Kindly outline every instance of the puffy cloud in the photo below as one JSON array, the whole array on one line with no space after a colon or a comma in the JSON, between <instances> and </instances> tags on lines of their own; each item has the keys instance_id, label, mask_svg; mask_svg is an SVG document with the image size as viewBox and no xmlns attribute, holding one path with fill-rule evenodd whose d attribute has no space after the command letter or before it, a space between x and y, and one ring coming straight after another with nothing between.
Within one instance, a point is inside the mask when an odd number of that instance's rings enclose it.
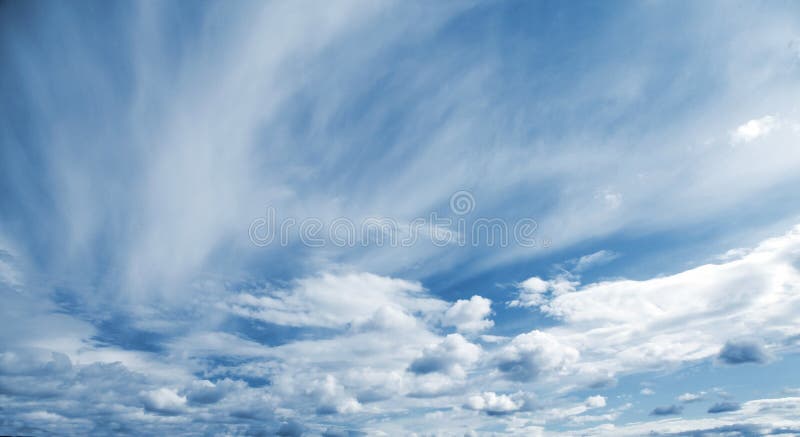
<instances>
[{"instance_id":1,"label":"puffy cloud","mask_svg":"<svg viewBox=\"0 0 800 437\"><path fill-rule=\"evenodd\" d=\"M713 414L730 412L737 411L741 409L741 405L737 403L733 402L722 402L716 403L709 408L706 412Z\"/></svg>"},{"instance_id":2,"label":"puffy cloud","mask_svg":"<svg viewBox=\"0 0 800 437\"><path fill-rule=\"evenodd\" d=\"M226 378L215 383L207 380L193 381L189 387L185 392L185 396L190 403L201 404L210 404L218 402L230 392L235 390L244 388L244 383L240 381L233 381Z\"/></svg>"},{"instance_id":3,"label":"puffy cloud","mask_svg":"<svg viewBox=\"0 0 800 437\"><path fill-rule=\"evenodd\" d=\"M518 298L508 303L510 307L531 307L540 305L546 302L546 298L545 294L549 288L549 282L541 279L541 278L535 276L527 279L518 285L519 294Z\"/></svg>"},{"instance_id":4,"label":"puffy cloud","mask_svg":"<svg viewBox=\"0 0 800 437\"><path fill-rule=\"evenodd\" d=\"M346 414L358 412L362 409L361 405L354 397L350 396L345 392L344 388L333 375L326 375L324 379L315 381L311 385L311 393L318 405L316 409L317 414Z\"/></svg>"},{"instance_id":5,"label":"puffy cloud","mask_svg":"<svg viewBox=\"0 0 800 437\"><path fill-rule=\"evenodd\" d=\"M671 405L667 406L660 406L653 409L650 414L656 416L673 415L677 415L682 413L684 407L677 405Z\"/></svg>"},{"instance_id":6,"label":"puffy cloud","mask_svg":"<svg viewBox=\"0 0 800 437\"><path fill-rule=\"evenodd\" d=\"M645 280L614 280L583 285L577 291L550 297L539 306L542 312L561 320L562 324L544 331L556 342L580 352L580 359L576 364L580 374L589 374L605 371L611 374L659 367L668 364L712 358L725 351L719 358L730 362L763 360L766 355L762 348L748 343L728 342L732 331L763 339L768 344L778 344L797 334L800 310L800 295L791 291L800 287L800 226L784 235L763 241L741 258L717 264L708 264L674 274Z\"/></svg>"},{"instance_id":7,"label":"puffy cloud","mask_svg":"<svg viewBox=\"0 0 800 437\"><path fill-rule=\"evenodd\" d=\"M467 408L478 411L483 411L491 415L498 415L507 414L518 410L522 407L522 402L518 402L507 395L499 395L493 392L485 392L481 394L470 396L465 405Z\"/></svg>"},{"instance_id":8,"label":"puffy cloud","mask_svg":"<svg viewBox=\"0 0 800 437\"><path fill-rule=\"evenodd\" d=\"M766 363L769 359L769 355L760 342L748 340L743 340L739 341L727 341L719 353L718 359L724 363L734 365L748 363Z\"/></svg>"},{"instance_id":9,"label":"puffy cloud","mask_svg":"<svg viewBox=\"0 0 800 437\"><path fill-rule=\"evenodd\" d=\"M647 387L640 389L640 394L647 396L649 396L655 394L655 391Z\"/></svg>"},{"instance_id":10,"label":"puffy cloud","mask_svg":"<svg viewBox=\"0 0 800 437\"><path fill-rule=\"evenodd\" d=\"M459 334L449 334L444 340L437 344L425 348L420 357L414 360L409 367L409 371L418 374L424 374L438 372L461 377L465 375L465 370L479 360L482 351L480 347L467 341L464 337Z\"/></svg>"},{"instance_id":11,"label":"puffy cloud","mask_svg":"<svg viewBox=\"0 0 800 437\"><path fill-rule=\"evenodd\" d=\"M509 379L519 381L532 381L541 374L550 372L565 373L571 364L578 360L580 354L577 349L559 342L558 338L546 332L535 330L528 333L518 335L506 346L499 352L496 358L498 369Z\"/></svg>"},{"instance_id":12,"label":"puffy cloud","mask_svg":"<svg viewBox=\"0 0 800 437\"><path fill-rule=\"evenodd\" d=\"M779 125L777 118L771 115L767 115L757 119L750 120L736 128L731 134L732 141L735 143L742 142L747 143L755 140L768 134Z\"/></svg>"},{"instance_id":13,"label":"puffy cloud","mask_svg":"<svg viewBox=\"0 0 800 437\"><path fill-rule=\"evenodd\" d=\"M509 306L514 307L535 307L543 304L547 302L549 298L575 291L575 287L579 284L570 274L561 274L550 280L545 281L540 278L535 276L527 279L518 285L518 298L509 302Z\"/></svg>"},{"instance_id":14,"label":"puffy cloud","mask_svg":"<svg viewBox=\"0 0 800 437\"><path fill-rule=\"evenodd\" d=\"M452 375L440 373L427 373L423 374L415 374L414 378L408 383L407 397L416 398L433 398L457 394L463 392L465 385L464 379L454 379L466 376L457 374Z\"/></svg>"},{"instance_id":15,"label":"puffy cloud","mask_svg":"<svg viewBox=\"0 0 800 437\"><path fill-rule=\"evenodd\" d=\"M358 319L354 320L353 325L354 330L359 331L368 331L372 330L379 331L401 331L413 329L417 324L417 320L402 309L394 306L380 306L372 315L365 319Z\"/></svg>"},{"instance_id":16,"label":"puffy cloud","mask_svg":"<svg viewBox=\"0 0 800 437\"><path fill-rule=\"evenodd\" d=\"M587 397L584 403L588 408L600 408L606 406L606 398L599 395Z\"/></svg>"},{"instance_id":17,"label":"puffy cloud","mask_svg":"<svg viewBox=\"0 0 800 437\"><path fill-rule=\"evenodd\" d=\"M141 394L142 400L146 409L157 413L170 415L175 414L179 414L185 411L187 402L187 397L178 395L175 390L168 388L159 388L159 389L148 391Z\"/></svg>"},{"instance_id":18,"label":"puffy cloud","mask_svg":"<svg viewBox=\"0 0 800 437\"><path fill-rule=\"evenodd\" d=\"M458 331L465 332L476 332L485 330L493 326L495 323L487 318L492 312L491 307L491 300L474 294L469 300L457 300L445 313L442 319L443 326L454 326Z\"/></svg>"}]
</instances>

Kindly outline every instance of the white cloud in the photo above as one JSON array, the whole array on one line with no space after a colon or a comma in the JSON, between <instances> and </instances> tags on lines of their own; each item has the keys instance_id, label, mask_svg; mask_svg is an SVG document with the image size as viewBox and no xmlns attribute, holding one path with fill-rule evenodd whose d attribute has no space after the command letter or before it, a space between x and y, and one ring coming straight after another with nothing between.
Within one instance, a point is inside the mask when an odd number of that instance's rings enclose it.
<instances>
[{"instance_id":1,"label":"white cloud","mask_svg":"<svg viewBox=\"0 0 800 437\"><path fill-rule=\"evenodd\" d=\"M606 398L599 395L594 395L596 396L591 396L586 399L584 403L589 408L600 408L606 406Z\"/></svg>"},{"instance_id":2,"label":"white cloud","mask_svg":"<svg viewBox=\"0 0 800 437\"><path fill-rule=\"evenodd\" d=\"M774 432L798 429L800 422L797 418L800 411L800 398L789 398L759 399L746 402L741 405L741 409L721 415L691 419L676 418L637 422L620 426L608 425L579 430L581 435L592 436L637 436L654 434L659 435L711 435L724 434L769 435ZM573 435L569 433L557 434L553 435Z\"/></svg>"},{"instance_id":3,"label":"white cloud","mask_svg":"<svg viewBox=\"0 0 800 437\"><path fill-rule=\"evenodd\" d=\"M640 390L640 394L646 396L650 396L655 394L655 391L650 388L646 387Z\"/></svg>"},{"instance_id":4,"label":"white cloud","mask_svg":"<svg viewBox=\"0 0 800 437\"><path fill-rule=\"evenodd\" d=\"M752 119L737 127L731 134L732 141L735 143L742 142L747 143L755 140L768 134L779 125L777 118L771 115L767 115L758 119Z\"/></svg>"},{"instance_id":5,"label":"white cloud","mask_svg":"<svg viewBox=\"0 0 800 437\"><path fill-rule=\"evenodd\" d=\"M417 324L417 320L401 308L386 305L378 308L372 315L365 319L356 318L353 322L353 328L357 331L367 331L371 330L384 331L401 331L413 329Z\"/></svg>"},{"instance_id":6,"label":"white cloud","mask_svg":"<svg viewBox=\"0 0 800 437\"><path fill-rule=\"evenodd\" d=\"M481 394L470 396L467 401L466 407L473 410L484 411L493 415L505 414L519 410L523 403L513 400L509 395L499 395L493 392L485 392Z\"/></svg>"},{"instance_id":7,"label":"white cloud","mask_svg":"<svg viewBox=\"0 0 800 437\"><path fill-rule=\"evenodd\" d=\"M509 302L509 306L514 307L531 307L538 306L548 301L549 297L556 296L574 291L579 282L575 281L573 275L569 274L561 274L547 281L535 276L527 279L517 286L518 292L518 298Z\"/></svg>"},{"instance_id":8,"label":"white cloud","mask_svg":"<svg viewBox=\"0 0 800 437\"><path fill-rule=\"evenodd\" d=\"M350 323L363 324L377 312L392 318L388 323L405 323L409 322L402 312L419 312L428 313L445 310L446 302L426 295L420 283L365 273L351 273L337 275L326 273L321 275L297 280L292 288L271 291L263 290L257 295L250 293L241 293L229 299L227 303L228 310L239 316L257 319L276 324L294 326L342 327ZM377 321L378 326L385 322Z\"/></svg>"},{"instance_id":9,"label":"white cloud","mask_svg":"<svg viewBox=\"0 0 800 437\"><path fill-rule=\"evenodd\" d=\"M208 380L203 380L193 381L185 393L188 402L195 404L210 404L218 402L224 398L228 394L235 391L243 389L246 385L241 381L234 381L226 378L215 383Z\"/></svg>"},{"instance_id":10,"label":"white cloud","mask_svg":"<svg viewBox=\"0 0 800 437\"><path fill-rule=\"evenodd\" d=\"M563 325L548 329L545 333L555 342L580 351L580 368L586 372L601 369L614 373L621 371L635 371L668 364L714 357L731 338L746 334L764 339L768 348L779 347L785 339L796 334L800 309L800 294L795 292L800 285L798 268L800 257L800 226L785 235L764 241L742 258L724 263L704 265L677 274L639 281L617 280L584 285L577 292L558 295L540 306L542 311L563 321Z\"/></svg>"},{"instance_id":11,"label":"white cloud","mask_svg":"<svg viewBox=\"0 0 800 437\"><path fill-rule=\"evenodd\" d=\"M677 397L679 401L687 403L700 401L704 399L706 392L703 391L695 393L685 393Z\"/></svg>"},{"instance_id":12,"label":"white cloud","mask_svg":"<svg viewBox=\"0 0 800 437\"><path fill-rule=\"evenodd\" d=\"M445 313L442 319L443 326L454 326L458 331L465 332L477 332L485 330L493 326L494 322L486 317L492 314L491 305L491 300L475 295L468 300L457 300Z\"/></svg>"},{"instance_id":13,"label":"white cloud","mask_svg":"<svg viewBox=\"0 0 800 437\"><path fill-rule=\"evenodd\" d=\"M479 360L482 351L480 347L467 341L464 337L459 334L450 334L444 340L437 344L425 348L420 356L411 363L409 370L414 373L423 374L438 372L459 377L464 377L466 369Z\"/></svg>"},{"instance_id":14,"label":"white cloud","mask_svg":"<svg viewBox=\"0 0 800 437\"><path fill-rule=\"evenodd\" d=\"M521 381L532 381L541 375L553 372L563 374L567 372L572 364L577 361L580 355L577 349L559 342L558 338L546 332L535 330L528 333L518 335L496 355L497 366L504 376L512 380Z\"/></svg>"},{"instance_id":15,"label":"white cloud","mask_svg":"<svg viewBox=\"0 0 800 437\"><path fill-rule=\"evenodd\" d=\"M722 156L713 146L698 152L660 145L692 143L709 125L720 130L717 114L738 96L757 95L740 106L766 101L778 109L795 107L797 96L784 80L787 65L775 63L750 69L791 27L749 28L741 37L764 44L717 51L723 74L717 100L697 99L696 87L676 81L670 102L691 97L703 110L651 122L640 103L663 77L663 70L642 62L653 58L624 48L626 62L586 69L558 101L546 100L542 107L600 108L551 148L520 147L531 140L507 135L542 119L534 110L529 119L517 109L532 96L498 102L507 69L492 70L495 54L453 51L451 56L424 56L424 69L401 55L410 70L396 69L386 48L398 42L406 49L426 40L419 31L408 46L408 24L434 31L453 14L439 6L416 13L352 3L301 14L290 4L267 4L197 15L222 18L198 29L198 40L176 40L176 47L190 47L165 66L158 63L164 51L151 47L167 36L158 25L170 21L146 6L135 11L136 24L122 33L149 35L124 57L135 60L133 104L121 118L111 114L107 138L91 123L84 128L43 118L41 137L54 140L41 148L25 143L25 157L48 156L40 171L6 172L2 184L30 216L9 214L15 223L32 222L36 235L27 249L43 260L33 276L103 285L102 290L69 291L64 306L105 299L97 312L156 324L165 335L162 352L123 351L116 347L93 348L98 328L34 293L3 294L3 346L32 347L44 353L32 358L4 355L3 389L13 388L27 400L14 407L36 409L25 418L46 420L80 402L95 420L70 433L79 435L125 431L91 427L117 423L151 436L191 431L187 417L142 412L143 400L155 411L197 411L204 432L221 435L275 433L273 414L312 418L315 411L380 412L388 429L417 409L459 405L464 387L486 393L505 393L517 383L498 379L556 374L564 391L582 378L713 356L728 340L726 332L757 333L774 352L796 328L796 257L760 250L719 266L706 266L663 278L578 285L574 278L523 282L516 306L541 307L564 323L510 339L486 335L488 361L481 363L479 348L463 339L443 339L433 327L453 305L428 295L418 282L367 274L322 274L273 289L249 289L232 298L221 286L209 296L190 293L197 278L269 279L271 255L301 271L327 271L338 263L385 274L411 270L418 279L432 272L473 276L493 263L516 262L544 253L536 249L497 251L469 270L451 268L486 252L434 250L421 244L400 255L395 250L333 250L299 254L291 248L256 253L237 237L268 198L288 214L357 217L363 210L405 216L433 210L456 189L480 184L477 196L482 213L505 212L522 203L541 216L540 227L559 247L620 232L671 230L720 217L765 193L794 193L798 161L796 142L760 121L741 141L766 140L758 157L741 147ZM102 94L111 79L104 77L101 59L85 57L83 34L60 31L86 24L73 22L56 32L65 57L101 68L78 69L97 92L91 101L102 109L128 100ZM336 130L335 118L363 107L362 84L387 83L386 78L409 78L398 97L384 94L354 132ZM260 332L220 332L228 313L290 327L331 328L337 333L286 338ZM386 144L388 157L402 151L409 160L353 163L352 158L381 133L382 120L399 108L415 116L391 118L400 145ZM558 193L553 206L539 204L537 197L506 196L508 187L537 186ZM537 416L497 420L497 426L529 426L522 435L547 434ZM52 56L21 51L23 63L35 72L48 71ZM26 279L0 258L0 280L16 289ZM404 370L427 354L443 370L417 375ZM311 102L301 136L291 135L295 115L309 108L293 106L308 95ZM224 376L269 380L274 386L256 389L218 379ZM492 321L481 315L454 326L465 332L485 330ZM241 416L265 428L226 429L219 424ZM61 236L41 246L41 229L63 229ZM607 120L638 120L609 134ZM677 63L687 78L703 75L694 65ZM33 80L24 90L34 95L51 88ZM468 156L442 171L441 156ZM117 159L103 159L106 143L114 142ZM578 417L582 404L552 417ZM56 188L30 176L46 172ZM511 129L484 129L494 123L511 123ZM457 77L467 77L441 86L441 77ZM300 428L284 417L286 433ZM185 388L161 393L165 383ZM494 395L499 408L510 396ZM215 381L193 381L198 372ZM546 397L549 387L531 381ZM477 76L468 71L473 65L486 72ZM585 147L584 138L598 139L592 148ZM119 132L138 132L118 142ZM19 77L45 77L19 70ZM488 136L499 147L483 147ZM32 391L46 396L29 402ZM227 313L215 314L219 300ZM329 85L355 83L354 89ZM408 394L443 398L408 398Z\"/></svg>"},{"instance_id":16,"label":"white cloud","mask_svg":"<svg viewBox=\"0 0 800 437\"><path fill-rule=\"evenodd\" d=\"M310 385L310 390L317 404L316 412L319 414L349 414L358 412L362 410L362 406L354 397L350 396L346 393L344 388L333 375L327 375L321 380L313 381Z\"/></svg>"},{"instance_id":17,"label":"white cloud","mask_svg":"<svg viewBox=\"0 0 800 437\"><path fill-rule=\"evenodd\" d=\"M619 254L608 250L600 250L598 251L581 257L575 261L574 272L580 272L593 267L607 263L619 257Z\"/></svg>"},{"instance_id":18,"label":"white cloud","mask_svg":"<svg viewBox=\"0 0 800 437\"><path fill-rule=\"evenodd\" d=\"M518 299L509 302L509 306L516 307L527 307L542 305L546 300L545 294L549 288L549 282L541 279L541 278L535 276L527 279L518 285L519 295Z\"/></svg>"},{"instance_id":19,"label":"white cloud","mask_svg":"<svg viewBox=\"0 0 800 437\"><path fill-rule=\"evenodd\" d=\"M575 291L575 287L580 284L571 274L560 274L554 278L546 281L536 276L527 279L517 286L519 293L517 299L510 301L507 306L514 307L536 307L548 301L550 297L557 296Z\"/></svg>"},{"instance_id":20,"label":"white cloud","mask_svg":"<svg viewBox=\"0 0 800 437\"><path fill-rule=\"evenodd\" d=\"M185 411L187 402L187 398L178 394L175 390L168 388L159 388L159 389L143 392L141 396L146 409L159 413L166 414L179 414Z\"/></svg>"}]
</instances>

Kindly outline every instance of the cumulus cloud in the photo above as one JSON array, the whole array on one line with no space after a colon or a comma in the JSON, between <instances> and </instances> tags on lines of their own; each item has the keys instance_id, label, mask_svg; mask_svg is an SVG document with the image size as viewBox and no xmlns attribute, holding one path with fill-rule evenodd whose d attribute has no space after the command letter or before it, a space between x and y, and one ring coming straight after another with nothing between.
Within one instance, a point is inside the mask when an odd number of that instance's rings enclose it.
<instances>
[{"instance_id":1,"label":"cumulus cloud","mask_svg":"<svg viewBox=\"0 0 800 437\"><path fill-rule=\"evenodd\" d=\"M675 363L712 358L724 350L721 360L740 362L765 359L762 348L747 343L742 348L735 342L725 348L732 331L744 332L769 342L779 343L796 334L800 304L800 296L792 291L800 285L800 227L796 227L785 235L765 240L741 258L718 264L708 264L671 275L644 280L615 280L583 285L576 291L549 297L539 306L544 313L561 320L563 324L545 331L555 342L580 352L580 360L575 364L583 375L604 370L613 374L622 371L635 371ZM539 291L545 287L537 282Z\"/></svg>"},{"instance_id":2,"label":"cumulus cloud","mask_svg":"<svg viewBox=\"0 0 800 437\"><path fill-rule=\"evenodd\" d=\"M766 363L769 359L769 355L761 343L750 340L742 340L738 341L727 341L718 354L718 359L724 363L734 365L748 363Z\"/></svg>"},{"instance_id":3,"label":"cumulus cloud","mask_svg":"<svg viewBox=\"0 0 800 437\"><path fill-rule=\"evenodd\" d=\"M438 372L461 377L465 376L465 370L479 360L481 353L481 347L471 343L459 334L449 334L444 340L437 344L425 348L420 357L414 360L409 367L409 371L418 374L424 374Z\"/></svg>"},{"instance_id":4,"label":"cumulus cloud","mask_svg":"<svg viewBox=\"0 0 800 437\"><path fill-rule=\"evenodd\" d=\"M519 410L523 403L516 401L509 396L501 394L499 395L493 392L485 392L478 395L474 395L469 398L465 406L470 409L478 411L483 411L490 415L501 415L510 413Z\"/></svg>"},{"instance_id":5,"label":"cumulus cloud","mask_svg":"<svg viewBox=\"0 0 800 437\"><path fill-rule=\"evenodd\" d=\"M591 396L586 399L584 403L589 408L600 408L606 406L606 399L604 396L596 395L595 396Z\"/></svg>"},{"instance_id":6,"label":"cumulus cloud","mask_svg":"<svg viewBox=\"0 0 800 437\"><path fill-rule=\"evenodd\" d=\"M528 333L518 335L506 346L500 351L497 357L497 368L509 379L519 381L530 381L536 379L540 374L553 372L558 373L564 373L580 357L578 350L562 343L554 336L546 332L535 330Z\"/></svg>"},{"instance_id":7,"label":"cumulus cloud","mask_svg":"<svg viewBox=\"0 0 800 437\"><path fill-rule=\"evenodd\" d=\"M491 300L474 294L469 300L457 300L445 313L442 319L443 326L454 326L458 331L465 332L477 332L485 330L493 326L494 322L487 317L492 314L491 305Z\"/></svg>"},{"instance_id":8,"label":"cumulus cloud","mask_svg":"<svg viewBox=\"0 0 800 437\"><path fill-rule=\"evenodd\" d=\"M240 381L235 381L225 378L214 383L208 380L193 381L185 392L185 396L190 403L201 404L210 404L215 403L221 400L230 392L244 388L244 383Z\"/></svg>"},{"instance_id":9,"label":"cumulus cloud","mask_svg":"<svg viewBox=\"0 0 800 437\"><path fill-rule=\"evenodd\" d=\"M649 396L655 394L655 391L647 387L640 389L640 394L642 395Z\"/></svg>"},{"instance_id":10,"label":"cumulus cloud","mask_svg":"<svg viewBox=\"0 0 800 437\"><path fill-rule=\"evenodd\" d=\"M369 331L373 330L380 331L401 331L413 329L417 324L417 320L401 308L394 306L380 306L372 315L365 319L357 318L354 320L352 325L355 331Z\"/></svg>"},{"instance_id":11,"label":"cumulus cloud","mask_svg":"<svg viewBox=\"0 0 800 437\"><path fill-rule=\"evenodd\" d=\"M318 405L316 409L317 414L347 414L359 412L362 408L358 400L346 393L344 388L333 375L326 375L324 379L312 382L310 390Z\"/></svg>"},{"instance_id":12,"label":"cumulus cloud","mask_svg":"<svg viewBox=\"0 0 800 437\"><path fill-rule=\"evenodd\" d=\"M144 405L147 410L163 414L179 414L185 411L187 400L186 396L180 396L175 390L168 388L160 388L155 390L145 392L141 395Z\"/></svg>"},{"instance_id":13,"label":"cumulus cloud","mask_svg":"<svg viewBox=\"0 0 800 437\"><path fill-rule=\"evenodd\" d=\"M518 292L518 298L509 302L509 307L533 307L541 305L548 301L552 297L575 291L575 287L580 284L569 274L563 274L549 280L544 280L535 276L527 279L517 286Z\"/></svg>"}]
</instances>

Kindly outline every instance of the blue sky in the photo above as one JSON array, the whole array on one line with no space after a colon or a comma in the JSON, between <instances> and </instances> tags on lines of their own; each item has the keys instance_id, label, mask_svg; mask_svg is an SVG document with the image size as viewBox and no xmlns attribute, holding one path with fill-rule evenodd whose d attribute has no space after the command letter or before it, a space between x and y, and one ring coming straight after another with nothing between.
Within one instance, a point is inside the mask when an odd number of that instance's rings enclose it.
<instances>
[{"instance_id":1,"label":"blue sky","mask_svg":"<svg viewBox=\"0 0 800 437\"><path fill-rule=\"evenodd\" d=\"M0 317L0 434L347 435L741 435L800 434L800 203L800 5L793 2L522 2L11 2L0 4ZM413 238L409 244L391 244L391 237Z\"/></svg>"}]
</instances>

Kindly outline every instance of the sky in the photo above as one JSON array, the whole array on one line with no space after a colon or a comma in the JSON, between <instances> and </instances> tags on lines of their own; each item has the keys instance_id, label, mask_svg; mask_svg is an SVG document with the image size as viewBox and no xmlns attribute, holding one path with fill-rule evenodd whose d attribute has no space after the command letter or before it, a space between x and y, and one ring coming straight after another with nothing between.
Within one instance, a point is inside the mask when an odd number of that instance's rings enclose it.
<instances>
[{"instance_id":1,"label":"sky","mask_svg":"<svg viewBox=\"0 0 800 437\"><path fill-rule=\"evenodd\" d=\"M0 9L0 434L18 435L543 436L716 436L800 435L800 161L800 3L787 1L368 1L80 2L5 1Z\"/></svg>"}]
</instances>

